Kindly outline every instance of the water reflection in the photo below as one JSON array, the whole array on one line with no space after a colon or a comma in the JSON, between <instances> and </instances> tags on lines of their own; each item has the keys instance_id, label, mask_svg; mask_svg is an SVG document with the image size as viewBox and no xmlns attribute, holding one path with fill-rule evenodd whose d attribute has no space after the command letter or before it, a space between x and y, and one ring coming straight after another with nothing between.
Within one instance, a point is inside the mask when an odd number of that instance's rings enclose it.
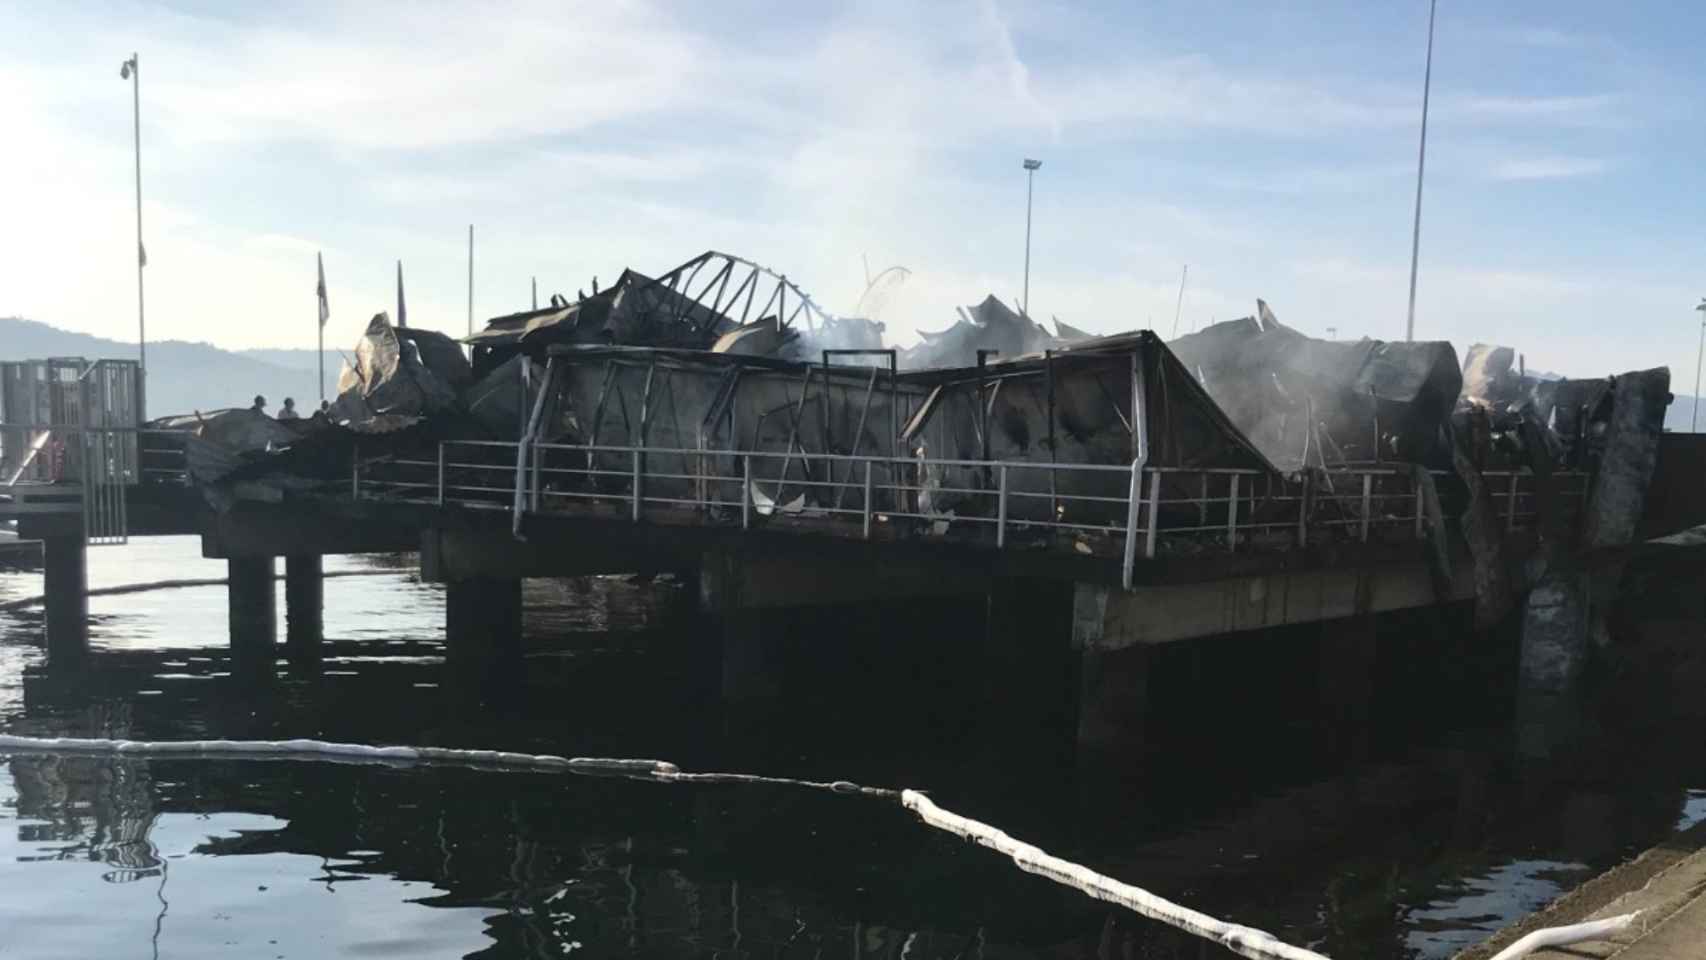
<instances>
[{"instance_id":1,"label":"water reflection","mask_svg":"<svg viewBox=\"0 0 1706 960\"><path fill-rule=\"evenodd\" d=\"M442 599L402 569L394 577L327 581L327 642L321 670L294 670L280 660L260 683L233 670L210 594L193 602L156 598L141 612L110 611L97 630L100 653L76 673L43 670L28 617L0 620L0 729L19 733L164 739L313 737L615 756L663 756L695 769L733 769L929 788L938 801L1161 893L1339 956L1441 958L1706 811L1688 778L1706 770L1694 740L1661 737L1590 747L1563 765L1518 763L1500 717L1439 710L1440 669L1462 684L1480 667L1392 655L1381 667L1372 753L1354 763L1324 745L1320 718L1291 693L1309 681L1317 657L1307 634L1166 648L1152 662L1151 732L1143 753L1103 767L1081 766L1048 718L985 704L975 605L914 605L795 618L780 625L791 687L810 694L759 712L726 710L716 692L716 639L675 581L605 578L530 586L525 668L502 699L463 689L442 663ZM1203 944L1021 874L986 852L922 829L900 810L852 798L752 787L687 788L595 778L289 762L149 761L12 756L0 779L0 925L35 957L138 953L159 946L161 956L246 955L797 957L1209 957Z\"/></svg>"}]
</instances>

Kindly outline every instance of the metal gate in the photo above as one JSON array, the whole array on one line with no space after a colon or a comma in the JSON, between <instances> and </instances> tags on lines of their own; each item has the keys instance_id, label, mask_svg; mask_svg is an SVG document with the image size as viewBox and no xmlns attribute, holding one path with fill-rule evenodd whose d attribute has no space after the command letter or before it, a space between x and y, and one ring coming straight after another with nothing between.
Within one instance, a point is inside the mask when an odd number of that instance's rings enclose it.
<instances>
[{"instance_id":1,"label":"metal gate","mask_svg":"<svg viewBox=\"0 0 1706 960\"><path fill-rule=\"evenodd\" d=\"M85 534L89 545L126 543L128 538L126 491L140 479L138 447L137 379L138 367L135 361L99 360L89 366L80 378L83 422L81 467Z\"/></svg>"},{"instance_id":2,"label":"metal gate","mask_svg":"<svg viewBox=\"0 0 1706 960\"><path fill-rule=\"evenodd\" d=\"M90 363L78 357L0 363L0 486L78 484L86 538L91 545L124 543L127 539L126 489L139 481L138 427L138 363L127 360L100 360Z\"/></svg>"}]
</instances>

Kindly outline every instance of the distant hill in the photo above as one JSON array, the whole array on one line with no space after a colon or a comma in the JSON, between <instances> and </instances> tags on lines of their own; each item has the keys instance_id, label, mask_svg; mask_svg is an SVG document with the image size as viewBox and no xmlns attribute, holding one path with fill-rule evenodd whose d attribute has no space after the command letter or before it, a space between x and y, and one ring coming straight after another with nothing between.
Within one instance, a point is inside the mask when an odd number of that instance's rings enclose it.
<instances>
[{"instance_id":1,"label":"distant hill","mask_svg":"<svg viewBox=\"0 0 1706 960\"><path fill-rule=\"evenodd\" d=\"M288 370L312 371L316 370L316 351L308 349L249 349L234 352L242 356ZM343 354L336 350L329 349L324 352L324 360L328 393L332 390L341 367Z\"/></svg>"},{"instance_id":2,"label":"distant hill","mask_svg":"<svg viewBox=\"0 0 1706 960\"><path fill-rule=\"evenodd\" d=\"M293 396L306 414L319 405L314 370L314 350L227 352L210 344L167 340L148 343L147 414L152 417L248 405L256 393L266 396L271 410L276 411L286 396ZM115 341L60 329L44 323L16 318L0 318L0 361L72 356L91 360L104 358L135 359L137 344ZM334 392L339 363L328 357L327 376L328 397Z\"/></svg>"}]
</instances>

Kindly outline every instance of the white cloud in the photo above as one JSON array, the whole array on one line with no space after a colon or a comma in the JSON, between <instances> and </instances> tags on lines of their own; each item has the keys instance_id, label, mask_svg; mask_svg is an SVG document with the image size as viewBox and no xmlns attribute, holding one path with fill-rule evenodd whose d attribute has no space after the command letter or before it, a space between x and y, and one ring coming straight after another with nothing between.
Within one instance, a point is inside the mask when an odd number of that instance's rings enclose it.
<instances>
[{"instance_id":1,"label":"white cloud","mask_svg":"<svg viewBox=\"0 0 1706 960\"><path fill-rule=\"evenodd\" d=\"M1540 96L1454 94L1439 98L1434 107L1442 118L1478 122L1523 122L1578 126L1609 126L1627 122L1622 112L1626 105L1621 97L1613 94L1599 94Z\"/></svg>"},{"instance_id":2,"label":"white cloud","mask_svg":"<svg viewBox=\"0 0 1706 960\"><path fill-rule=\"evenodd\" d=\"M1495 162L1488 173L1494 180L1516 181L1566 179L1595 175L1605 172L1609 166L1607 160L1591 157L1546 156L1546 157L1511 158Z\"/></svg>"},{"instance_id":3,"label":"white cloud","mask_svg":"<svg viewBox=\"0 0 1706 960\"><path fill-rule=\"evenodd\" d=\"M783 33L693 29L677 10L630 0L578 9L536 2L489 8L357 5L257 23L131 9L124 19L39 4L8 14L30 39L0 52L0 129L30 149L0 151L0 207L14 228L0 233L0 309L119 338L135 328L129 98L115 74L120 51L142 49L150 332L235 346L312 344L313 252L325 249L338 343L391 301L394 261L405 260L413 321L457 333L464 327L466 223L478 224L477 315L488 316L524 305L534 275L544 297L612 277L623 265L659 272L707 248L726 249L786 271L832 312L852 309L863 287L861 256L914 269L888 320L899 337L952 323L952 308L994 293L1012 302L1022 288L1024 179L1018 159L1041 150L1031 284L1034 314L1101 331L1150 322L1170 330L1181 263L1192 263L1183 326L1246 314L1259 294L1304 329L1392 335L1401 330L1418 90L1406 75L1336 73L1334 64L1248 65L1150 36L1067 61L1034 34L1070 15L1013 1L858 7ZM1523 98L1493 90L1435 89L1443 148L1454 124L1490 138L1454 162L1483 182L1616 174L1592 141L1535 147L1533 134L1565 129L1585 139L1626 120L1631 101L1615 93ZM1503 330L1514 340L1552 334L1550 319L1576 296L1607 307L1616 282L1556 287L1569 273L1493 255L1468 270L1435 265L1425 220L1422 307L1429 328L1464 335ZM1390 249L1364 249L1338 232L1391 214ZM1160 165L1186 171L1187 190L1156 184ZM1619 280L1629 290L1653 289L1653 271ZM1659 295L1632 295L1631 309L1659 309Z\"/></svg>"}]
</instances>

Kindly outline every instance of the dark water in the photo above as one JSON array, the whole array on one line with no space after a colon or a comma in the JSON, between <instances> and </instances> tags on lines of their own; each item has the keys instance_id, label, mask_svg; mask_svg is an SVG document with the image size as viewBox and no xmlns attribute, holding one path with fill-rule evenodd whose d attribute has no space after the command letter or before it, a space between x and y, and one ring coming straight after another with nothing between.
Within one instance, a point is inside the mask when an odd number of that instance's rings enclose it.
<instances>
[{"instance_id":1,"label":"dark water","mask_svg":"<svg viewBox=\"0 0 1706 960\"><path fill-rule=\"evenodd\" d=\"M529 584L525 674L475 683L442 664L443 596L399 567L394 574L326 582L327 658L317 672L279 668L263 683L234 672L225 648L225 591L213 586L95 599L91 665L71 675L43 669L39 614L0 614L0 729L14 733L167 739L313 737L673 760L688 769L721 769L927 788L938 802L1188 904L1342 957L1444 957L1706 812L1706 757L1696 734L1614 731L1551 764L1517 760L1496 690L1511 652L1494 642L1445 650L1383 632L1370 742L1347 754L1312 707L1318 653L1306 635L1182 645L1155 658L1146 751L1115 766L1078 757L1028 689L991 692L970 667L983 629L976 604L918 604L784 621L799 697L761 712L725 708L717 692L717 635L674 581L609 578ZM1052 886L874 801L771 787L671 786L603 778L300 762L146 761L10 756L0 770L0 954L21 956L940 957L1215 957L1198 942ZM92 585L224 575L187 540L149 540L90 552ZM39 592L39 576L0 573L0 601ZM327 559L327 569L374 569L374 561Z\"/></svg>"}]
</instances>

